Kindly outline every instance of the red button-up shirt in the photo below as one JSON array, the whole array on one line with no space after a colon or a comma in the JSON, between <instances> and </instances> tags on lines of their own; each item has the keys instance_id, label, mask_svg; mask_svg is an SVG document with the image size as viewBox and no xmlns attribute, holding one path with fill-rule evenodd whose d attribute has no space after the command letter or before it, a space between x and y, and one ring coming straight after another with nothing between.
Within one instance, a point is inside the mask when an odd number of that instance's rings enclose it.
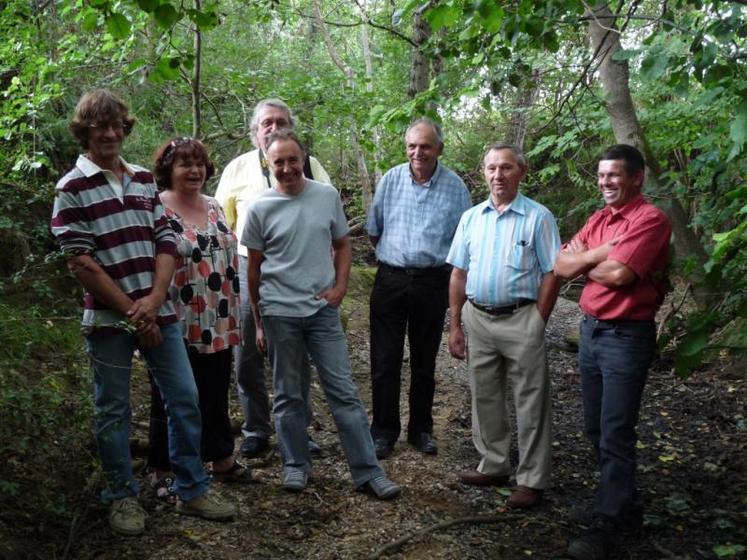
<instances>
[{"instance_id":1,"label":"red button-up shirt","mask_svg":"<svg viewBox=\"0 0 747 560\"><path fill-rule=\"evenodd\" d=\"M639 194L616 213L607 207L594 213L575 237L590 249L597 247L618 236L622 236L620 242L613 247L607 258L624 264L636 274L636 279L627 285L617 288L607 287L588 278L579 303L584 312L601 320L652 320L663 300L665 293L671 226L665 214L646 200Z\"/></svg>"}]
</instances>

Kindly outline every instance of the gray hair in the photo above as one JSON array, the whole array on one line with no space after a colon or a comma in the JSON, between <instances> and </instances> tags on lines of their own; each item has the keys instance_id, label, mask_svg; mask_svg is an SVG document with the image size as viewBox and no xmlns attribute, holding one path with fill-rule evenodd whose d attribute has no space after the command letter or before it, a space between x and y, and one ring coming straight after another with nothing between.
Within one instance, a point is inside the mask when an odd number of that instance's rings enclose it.
<instances>
[{"instance_id":1,"label":"gray hair","mask_svg":"<svg viewBox=\"0 0 747 560\"><path fill-rule=\"evenodd\" d=\"M264 108L268 106L277 108L282 110L287 114L290 128L295 128L296 124L295 118L289 106L282 100L275 98L267 98L258 102L254 109L250 124L250 133L252 142L255 147L259 148L256 135L259 127L259 115Z\"/></svg>"},{"instance_id":2,"label":"gray hair","mask_svg":"<svg viewBox=\"0 0 747 560\"><path fill-rule=\"evenodd\" d=\"M434 133L440 145L443 146L443 135L441 127L437 123L430 119L425 117L417 119L411 123L406 130L405 139L412 129L420 125L426 125L430 127Z\"/></svg>"},{"instance_id":3,"label":"gray hair","mask_svg":"<svg viewBox=\"0 0 747 560\"><path fill-rule=\"evenodd\" d=\"M528 165L522 149L518 146L514 144L503 142L495 142L490 144L484 154L483 158L483 162L489 153L493 151L506 150L510 150L516 157L517 161L521 167L526 169Z\"/></svg>"}]
</instances>

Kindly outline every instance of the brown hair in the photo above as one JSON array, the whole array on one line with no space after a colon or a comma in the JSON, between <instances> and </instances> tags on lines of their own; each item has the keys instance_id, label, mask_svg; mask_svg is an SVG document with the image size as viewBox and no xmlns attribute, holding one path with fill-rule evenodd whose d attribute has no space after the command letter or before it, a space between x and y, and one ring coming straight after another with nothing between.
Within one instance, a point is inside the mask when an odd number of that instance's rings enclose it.
<instances>
[{"instance_id":1,"label":"brown hair","mask_svg":"<svg viewBox=\"0 0 747 560\"><path fill-rule=\"evenodd\" d=\"M303 154L306 155L306 150L298 137L293 130L287 128L285 129L279 129L272 132L266 137L266 150L269 151L271 145L280 140L291 141L297 144Z\"/></svg>"},{"instance_id":2,"label":"brown hair","mask_svg":"<svg viewBox=\"0 0 747 560\"><path fill-rule=\"evenodd\" d=\"M213 162L210 158L204 145L200 140L189 137L179 137L167 142L157 149L154 156L154 166L153 173L159 189L171 189L171 178L173 165L177 157L186 158L190 157L204 162L206 167L206 172L205 181L209 180L215 173L215 166Z\"/></svg>"},{"instance_id":3,"label":"brown hair","mask_svg":"<svg viewBox=\"0 0 747 560\"><path fill-rule=\"evenodd\" d=\"M77 103L73 117L69 125L71 132L84 149L88 149L90 126L97 124L109 123L121 119L125 136L130 133L136 121L135 117L130 117L127 105L114 93L105 89L97 89L84 94Z\"/></svg>"}]
</instances>

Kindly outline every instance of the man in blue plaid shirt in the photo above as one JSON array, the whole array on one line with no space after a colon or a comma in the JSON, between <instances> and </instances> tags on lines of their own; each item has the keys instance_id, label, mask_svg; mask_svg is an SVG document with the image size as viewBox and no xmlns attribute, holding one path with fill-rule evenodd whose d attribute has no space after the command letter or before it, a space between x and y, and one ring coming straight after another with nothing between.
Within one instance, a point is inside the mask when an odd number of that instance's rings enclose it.
<instances>
[{"instance_id":1,"label":"man in blue plaid shirt","mask_svg":"<svg viewBox=\"0 0 747 560\"><path fill-rule=\"evenodd\" d=\"M437 446L432 435L433 426L432 409L435 386L435 362L442 335L445 311L448 306L448 284L451 267L446 264L446 258L456 227L463 212L472 207L469 193L461 178L438 161L444 146L441 128L429 119L419 119L411 124L405 135L408 162L390 169L378 184L367 224L367 230L379 263L370 305L371 354L373 415L371 430L378 458L383 459L390 455L400 434L400 379L406 332L409 340L411 376L409 402L408 442L425 454L437 454Z\"/></svg>"}]
</instances>

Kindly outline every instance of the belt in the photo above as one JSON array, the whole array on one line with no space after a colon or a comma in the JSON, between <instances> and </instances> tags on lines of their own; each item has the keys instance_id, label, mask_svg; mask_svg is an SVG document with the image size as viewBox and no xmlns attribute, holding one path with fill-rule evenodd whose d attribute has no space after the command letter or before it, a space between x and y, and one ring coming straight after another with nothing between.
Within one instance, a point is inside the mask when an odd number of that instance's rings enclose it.
<instances>
[{"instance_id":1,"label":"belt","mask_svg":"<svg viewBox=\"0 0 747 560\"><path fill-rule=\"evenodd\" d=\"M411 276L440 276L451 272L452 267L449 265L443 265L435 267L403 267L393 266L380 261L378 269L393 273Z\"/></svg>"},{"instance_id":2,"label":"belt","mask_svg":"<svg viewBox=\"0 0 747 560\"><path fill-rule=\"evenodd\" d=\"M654 320L634 320L630 319L608 320L603 320L597 319L590 315L586 314L582 317L584 322L588 321L593 323L595 327L606 328L614 328L618 326L646 326L654 323Z\"/></svg>"},{"instance_id":3,"label":"belt","mask_svg":"<svg viewBox=\"0 0 747 560\"><path fill-rule=\"evenodd\" d=\"M469 298L469 302L477 309L485 313L496 316L513 314L517 309L536 302L536 300L528 299L521 299L511 305L498 307L482 305L477 303L473 300Z\"/></svg>"}]
</instances>

